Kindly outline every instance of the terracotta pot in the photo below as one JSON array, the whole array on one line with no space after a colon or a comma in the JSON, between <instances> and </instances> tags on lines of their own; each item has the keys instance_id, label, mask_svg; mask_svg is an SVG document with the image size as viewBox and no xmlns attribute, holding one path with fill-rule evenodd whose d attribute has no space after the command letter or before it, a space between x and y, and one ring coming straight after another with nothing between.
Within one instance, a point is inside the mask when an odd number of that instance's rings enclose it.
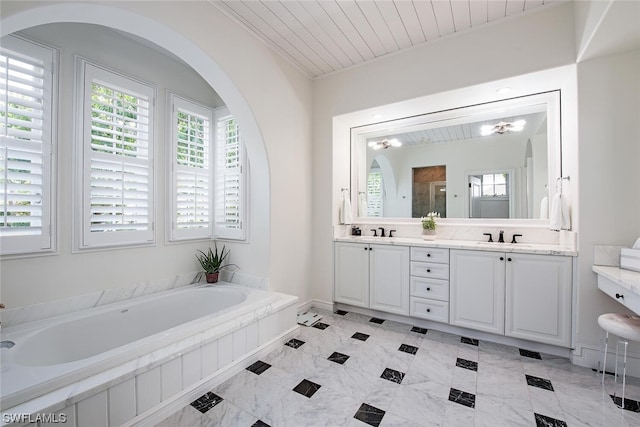
<instances>
[{"instance_id":1,"label":"terracotta pot","mask_svg":"<svg viewBox=\"0 0 640 427\"><path fill-rule=\"evenodd\" d=\"M216 273L206 273L206 279L207 283L214 283L218 282L219 274L219 272L214 272Z\"/></svg>"}]
</instances>

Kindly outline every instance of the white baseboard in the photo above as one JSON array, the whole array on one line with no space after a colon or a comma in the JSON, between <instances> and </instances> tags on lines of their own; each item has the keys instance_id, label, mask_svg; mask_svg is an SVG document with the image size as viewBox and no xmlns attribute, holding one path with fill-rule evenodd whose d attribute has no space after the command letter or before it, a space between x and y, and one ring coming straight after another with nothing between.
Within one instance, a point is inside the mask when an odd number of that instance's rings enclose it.
<instances>
[{"instance_id":1,"label":"white baseboard","mask_svg":"<svg viewBox=\"0 0 640 427\"><path fill-rule=\"evenodd\" d=\"M310 300L298 306L298 312L302 312L307 311L313 308L316 308L332 312L334 311L334 303L332 302L315 299Z\"/></svg>"},{"instance_id":2,"label":"white baseboard","mask_svg":"<svg viewBox=\"0 0 640 427\"><path fill-rule=\"evenodd\" d=\"M601 370L602 359L601 348L592 346L578 345L571 355L571 360L573 364L584 367ZM640 354L628 351L627 354L626 375L630 376L640 378ZM615 372L616 344L618 339L610 337L607 355L606 371L611 372ZM620 344L619 363L619 369L622 369L622 360L624 348Z\"/></svg>"},{"instance_id":3,"label":"white baseboard","mask_svg":"<svg viewBox=\"0 0 640 427\"><path fill-rule=\"evenodd\" d=\"M123 424L123 427L139 427L154 426L165 419L222 383L232 377L276 348L284 344L300 327L296 325L277 337L259 347L227 366L219 370L190 387L184 390Z\"/></svg>"}]
</instances>

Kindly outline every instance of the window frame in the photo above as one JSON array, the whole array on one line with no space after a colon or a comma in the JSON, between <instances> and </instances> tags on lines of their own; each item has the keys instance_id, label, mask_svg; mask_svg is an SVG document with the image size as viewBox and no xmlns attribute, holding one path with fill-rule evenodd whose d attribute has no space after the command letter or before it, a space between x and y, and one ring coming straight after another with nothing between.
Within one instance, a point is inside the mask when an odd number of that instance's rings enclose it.
<instances>
[{"instance_id":1,"label":"window frame","mask_svg":"<svg viewBox=\"0 0 640 427\"><path fill-rule=\"evenodd\" d=\"M57 196L57 139L58 135L57 116L59 73L59 61L60 51L54 47L17 35L7 35L1 38L3 48L16 52L18 56L24 56L41 61L44 69L43 78L43 95L44 99L42 107L43 115L41 159L42 157L42 219L41 234L31 235L0 236L0 255L1 259L53 254L57 251Z\"/></svg>"},{"instance_id":2,"label":"window frame","mask_svg":"<svg viewBox=\"0 0 640 427\"><path fill-rule=\"evenodd\" d=\"M171 192L167 196L169 217L167 223L167 234L169 242L204 240L213 238L214 222L214 194L213 190L214 182L214 172L215 130L216 126L214 109L198 103L167 90L167 114L168 120L167 127L170 138L167 138L168 146L167 153L169 170L167 188ZM205 156L208 161L208 206L209 218L207 227L188 229L181 229L177 227L178 184L177 179L178 170L182 167L177 164L177 141L177 116L181 109L189 114L202 117L209 120L208 139L208 146ZM186 171L190 168L182 166Z\"/></svg>"},{"instance_id":3,"label":"window frame","mask_svg":"<svg viewBox=\"0 0 640 427\"><path fill-rule=\"evenodd\" d=\"M76 68L75 101L74 109L76 118L76 131L74 149L75 160L74 177L75 196L74 205L74 252L98 249L113 249L140 246L152 246L156 242L155 219L155 177L156 173L155 156L156 96L156 86L80 56L76 56L75 61ZM92 102L92 86L94 79L104 85L140 98L145 97L148 104L148 122L145 130L148 134L147 159L143 162L147 172L147 228L142 230L110 231L103 233L91 233L91 207L90 203L91 191L91 166L92 152L91 148Z\"/></svg>"}]
</instances>

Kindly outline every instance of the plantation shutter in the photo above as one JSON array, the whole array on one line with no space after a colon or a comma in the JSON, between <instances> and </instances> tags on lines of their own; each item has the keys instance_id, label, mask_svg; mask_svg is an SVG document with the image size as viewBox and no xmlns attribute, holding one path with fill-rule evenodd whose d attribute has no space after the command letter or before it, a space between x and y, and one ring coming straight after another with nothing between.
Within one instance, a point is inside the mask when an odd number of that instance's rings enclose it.
<instances>
[{"instance_id":1,"label":"plantation shutter","mask_svg":"<svg viewBox=\"0 0 640 427\"><path fill-rule=\"evenodd\" d=\"M84 118L83 147L84 156L83 247L152 242L154 238L153 227L153 172L152 149L153 109L154 89L144 84L84 62Z\"/></svg>"},{"instance_id":2,"label":"plantation shutter","mask_svg":"<svg viewBox=\"0 0 640 427\"><path fill-rule=\"evenodd\" d=\"M373 170L368 174L367 187L367 209L368 211L367 216L372 217L382 217L383 209L383 184L381 171L379 170Z\"/></svg>"},{"instance_id":3,"label":"plantation shutter","mask_svg":"<svg viewBox=\"0 0 640 427\"><path fill-rule=\"evenodd\" d=\"M245 197L243 172L245 155L237 122L227 109L217 111L216 128L216 158L215 181L215 235L220 238L237 239L245 239L244 217L245 213L244 198Z\"/></svg>"},{"instance_id":4,"label":"plantation shutter","mask_svg":"<svg viewBox=\"0 0 640 427\"><path fill-rule=\"evenodd\" d=\"M172 111L173 159L173 189L172 193L173 203L173 218L171 230L171 240L194 238L207 238L212 236L212 205L211 145L211 136L210 127L213 120L213 114L212 110L170 94Z\"/></svg>"},{"instance_id":5,"label":"plantation shutter","mask_svg":"<svg viewBox=\"0 0 640 427\"><path fill-rule=\"evenodd\" d=\"M52 120L52 113L54 51L19 38L8 36L2 39L0 50L0 241L3 254L34 252L52 248L51 225L51 204Z\"/></svg>"}]
</instances>

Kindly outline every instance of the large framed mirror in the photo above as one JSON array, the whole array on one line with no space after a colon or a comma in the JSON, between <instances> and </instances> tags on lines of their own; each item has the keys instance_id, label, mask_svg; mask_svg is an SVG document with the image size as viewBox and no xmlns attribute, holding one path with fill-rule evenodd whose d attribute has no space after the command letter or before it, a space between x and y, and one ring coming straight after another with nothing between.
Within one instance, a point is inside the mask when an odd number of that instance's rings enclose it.
<instances>
[{"instance_id":1,"label":"large framed mirror","mask_svg":"<svg viewBox=\"0 0 640 427\"><path fill-rule=\"evenodd\" d=\"M548 219L548 202L555 193L555 182L561 174L560 165L561 148L560 91L550 91L515 98L438 111L351 128L351 198L359 220L419 218L435 211L443 218L490 219Z\"/></svg>"}]
</instances>

